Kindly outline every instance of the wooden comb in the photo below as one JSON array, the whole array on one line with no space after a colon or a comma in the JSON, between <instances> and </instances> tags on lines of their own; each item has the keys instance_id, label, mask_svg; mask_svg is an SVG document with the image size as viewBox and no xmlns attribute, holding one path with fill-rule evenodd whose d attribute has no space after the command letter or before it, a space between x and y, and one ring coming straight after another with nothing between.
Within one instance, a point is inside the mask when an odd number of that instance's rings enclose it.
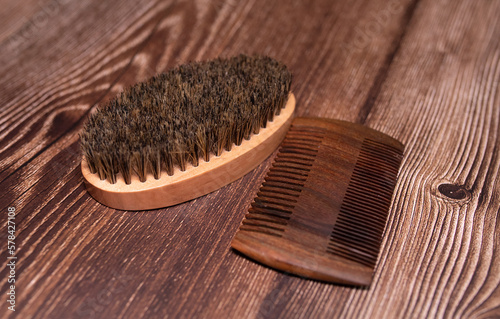
<instances>
[{"instance_id":1,"label":"wooden comb","mask_svg":"<svg viewBox=\"0 0 500 319\"><path fill-rule=\"evenodd\" d=\"M232 242L232 247L251 258L273 268L312 279L338 283L365 286L370 284L376 262L396 180L403 153L404 146L393 138L367 127L342 121L316 118L295 118L261 187Z\"/></svg>"}]
</instances>

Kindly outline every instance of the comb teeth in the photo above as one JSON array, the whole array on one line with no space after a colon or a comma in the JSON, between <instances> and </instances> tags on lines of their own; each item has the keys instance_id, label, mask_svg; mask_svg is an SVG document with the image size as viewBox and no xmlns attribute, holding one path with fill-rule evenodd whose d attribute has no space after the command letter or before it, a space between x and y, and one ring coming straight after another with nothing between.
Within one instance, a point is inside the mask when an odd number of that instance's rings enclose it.
<instances>
[{"instance_id":1,"label":"comb teeth","mask_svg":"<svg viewBox=\"0 0 500 319\"><path fill-rule=\"evenodd\" d=\"M338 255L350 260L370 267L374 267L377 259L378 249L380 245L394 185L397 177L398 165L397 161L402 155L400 151L387 145L366 138L362 144L360 152L338 216L337 221L331 235L327 250L331 254ZM378 197L374 197L374 191Z\"/></svg>"},{"instance_id":2,"label":"comb teeth","mask_svg":"<svg viewBox=\"0 0 500 319\"><path fill-rule=\"evenodd\" d=\"M296 118L282 143L281 147L232 243L233 248L269 266L309 278L349 284L366 285L370 283L380 247L388 211L402 156L403 146L392 138L365 127L340 121L303 118Z\"/></svg>"},{"instance_id":3,"label":"comb teeth","mask_svg":"<svg viewBox=\"0 0 500 319\"><path fill-rule=\"evenodd\" d=\"M312 130L299 130L291 128L283 141L277 157L268 172L263 183L242 224L239 230L258 232L275 236L281 237L283 234L306 181L324 135L324 131Z\"/></svg>"}]
</instances>

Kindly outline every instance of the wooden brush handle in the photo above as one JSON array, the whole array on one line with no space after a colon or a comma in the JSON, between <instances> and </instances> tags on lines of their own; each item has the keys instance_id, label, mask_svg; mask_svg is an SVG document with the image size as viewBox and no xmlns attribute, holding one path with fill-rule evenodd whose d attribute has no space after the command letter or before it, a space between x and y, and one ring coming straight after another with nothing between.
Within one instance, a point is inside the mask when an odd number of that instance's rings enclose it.
<instances>
[{"instance_id":1,"label":"wooden brush handle","mask_svg":"<svg viewBox=\"0 0 500 319\"><path fill-rule=\"evenodd\" d=\"M212 192L238 179L249 172L257 166L275 150L283 139L291 123L295 107L295 100L294 95L290 94L289 99L279 115L257 134L252 135L249 140L245 140L238 146L233 146L230 152L225 151L219 156L212 155L209 162L201 160L197 167L189 166L183 172L177 167L171 177L164 171L159 179L155 179L152 174L148 174L146 181L142 182L133 174L131 184L126 184L122 176L118 174L116 183L112 184L105 180L100 180L98 175L91 173L84 158L81 165L85 184L90 194L99 202L110 207L125 210L144 210L161 208L184 202Z\"/></svg>"}]
</instances>

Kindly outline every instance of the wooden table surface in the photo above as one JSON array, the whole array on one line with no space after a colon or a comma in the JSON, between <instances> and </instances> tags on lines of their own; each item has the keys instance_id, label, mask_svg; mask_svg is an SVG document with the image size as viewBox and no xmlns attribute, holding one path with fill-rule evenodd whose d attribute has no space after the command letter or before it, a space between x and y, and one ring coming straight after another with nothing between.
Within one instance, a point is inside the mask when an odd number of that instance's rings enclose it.
<instances>
[{"instance_id":1,"label":"wooden table surface","mask_svg":"<svg viewBox=\"0 0 500 319\"><path fill-rule=\"evenodd\" d=\"M2 0L0 4L0 137L1 289L0 318L432 318L500 318L500 88L500 0L460 0L244 1L228 0L202 1L136 1ZM87 195L80 170L79 132L92 109L130 85L184 62L233 55L241 53L267 54L287 64L294 76L292 89L297 98L297 115L342 119L367 125L402 141L406 147L373 280L368 289L322 283L280 273L253 262L232 250L229 245L271 162L272 157L243 178L211 194L171 208L141 212L125 212L104 207ZM7 207L15 207L16 312L8 310Z\"/></svg>"}]
</instances>

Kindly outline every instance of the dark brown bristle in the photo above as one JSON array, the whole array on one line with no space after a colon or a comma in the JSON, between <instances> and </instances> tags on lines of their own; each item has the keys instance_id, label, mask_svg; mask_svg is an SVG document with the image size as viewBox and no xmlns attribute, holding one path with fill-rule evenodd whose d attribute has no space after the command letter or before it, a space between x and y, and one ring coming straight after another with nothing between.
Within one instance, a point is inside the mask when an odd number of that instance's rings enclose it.
<instances>
[{"instance_id":1,"label":"dark brown bristle","mask_svg":"<svg viewBox=\"0 0 500 319\"><path fill-rule=\"evenodd\" d=\"M88 120L81 134L81 147L91 172L99 174L100 178L115 183L117 173L121 173L128 185L131 181L131 174L137 175L141 181L145 181L148 173L159 179L162 171L172 176L175 166L184 171L189 163L197 167L200 158L208 162L211 154L220 155L224 150L229 151L233 144L238 145L256 133L283 108L288 98L292 77L286 66L268 57L240 55L232 58L185 64L131 87L99 108Z\"/></svg>"}]
</instances>

